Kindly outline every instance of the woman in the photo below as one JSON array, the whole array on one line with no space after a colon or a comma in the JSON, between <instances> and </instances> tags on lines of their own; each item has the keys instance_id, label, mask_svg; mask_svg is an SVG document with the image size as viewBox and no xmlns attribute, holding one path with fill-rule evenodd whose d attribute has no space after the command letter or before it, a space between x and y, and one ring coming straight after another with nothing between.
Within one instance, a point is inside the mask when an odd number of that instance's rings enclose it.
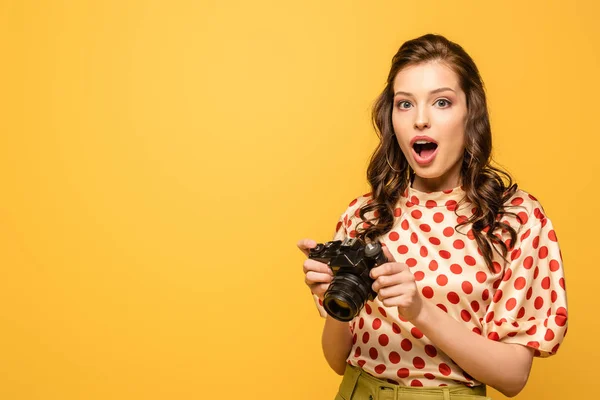
<instances>
[{"instance_id":1,"label":"woman","mask_svg":"<svg viewBox=\"0 0 600 400\"><path fill-rule=\"evenodd\" d=\"M403 44L393 59L386 86L374 105L373 120L380 142L371 159L367 174L373 192L353 200L337 225L334 240L352 237L381 242L389 261L370 270L377 298L368 302L350 323L338 321L327 315L322 306L323 296L332 280L332 273L327 265L311 259L304 261L305 281L315 298L321 315L326 318L322 340L324 354L331 368L344 376L337 399L372 399L376 398L435 399L485 398L487 384L510 397L520 393L527 381L534 356L545 357L555 354L567 330L567 304L561 254L552 224L535 198L517 187L507 173L490 165L492 146L489 119L484 88L476 64L461 47L442 36L429 34ZM314 240L302 239L297 246L307 255L316 244Z\"/></svg>"}]
</instances>

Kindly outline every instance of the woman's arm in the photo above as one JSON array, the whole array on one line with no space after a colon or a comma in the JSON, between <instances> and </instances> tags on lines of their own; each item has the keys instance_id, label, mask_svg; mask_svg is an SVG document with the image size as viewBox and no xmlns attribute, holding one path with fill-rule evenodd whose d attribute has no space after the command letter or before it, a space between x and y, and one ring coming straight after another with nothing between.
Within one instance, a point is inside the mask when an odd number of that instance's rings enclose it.
<instances>
[{"instance_id":1,"label":"woman's arm","mask_svg":"<svg viewBox=\"0 0 600 400\"><path fill-rule=\"evenodd\" d=\"M329 365L337 374L342 375L344 374L347 359L352 347L352 336L348 322L342 322L335 319L328 315L326 319L323 331L322 340L323 353Z\"/></svg>"},{"instance_id":2,"label":"woman's arm","mask_svg":"<svg viewBox=\"0 0 600 400\"><path fill-rule=\"evenodd\" d=\"M420 331L464 370L477 380L493 387L509 397L517 395L524 387L528 379L533 357L533 349L517 344L511 344L498 342L488 339L473 332L427 300L423 302L421 310L417 316L411 321Z\"/></svg>"},{"instance_id":3,"label":"woman's arm","mask_svg":"<svg viewBox=\"0 0 600 400\"><path fill-rule=\"evenodd\" d=\"M378 298L387 307L397 307L400 315L411 322L439 348L451 358L465 371L479 381L495 388L507 396L512 397L519 393L527 381L533 360L533 351L525 346L497 342L476 334L421 296L409 267L405 263L388 262L371 270L371 276L374 280L373 290L378 293ZM391 253L384 247L388 260L393 260Z\"/></svg>"}]
</instances>

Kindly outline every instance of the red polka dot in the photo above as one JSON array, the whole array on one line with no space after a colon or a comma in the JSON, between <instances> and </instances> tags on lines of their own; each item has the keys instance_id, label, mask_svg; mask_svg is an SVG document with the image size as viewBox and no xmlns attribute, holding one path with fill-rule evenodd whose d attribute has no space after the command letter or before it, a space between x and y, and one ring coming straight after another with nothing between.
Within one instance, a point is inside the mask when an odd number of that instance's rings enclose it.
<instances>
[{"instance_id":1,"label":"red polka dot","mask_svg":"<svg viewBox=\"0 0 600 400\"><path fill-rule=\"evenodd\" d=\"M457 217L457 223L459 224L463 224L467 222L468 220L467 216L461 215Z\"/></svg>"},{"instance_id":2,"label":"red polka dot","mask_svg":"<svg viewBox=\"0 0 600 400\"><path fill-rule=\"evenodd\" d=\"M426 247L425 246L421 246L420 251L420 252L421 257L427 257L428 253L428 251Z\"/></svg>"},{"instance_id":3,"label":"red polka dot","mask_svg":"<svg viewBox=\"0 0 600 400\"><path fill-rule=\"evenodd\" d=\"M519 212L517 215L518 217L518 221L523 225L525 225L526 224L528 220L528 216L527 213L523 212Z\"/></svg>"},{"instance_id":4,"label":"red polka dot","mask_svg":"<svg viewBox=\"0 0 600 400\"><path fill-rule=\"evenodd\" d=\"M439 223L441 223L444 219L444 215L442 213L438 212L434 214L433 217L434 222Z\"/></svg>"},{"instance_id":5,"label":"red polka dot","mask_svg":"<svg viewBox=\"0 0 600 400\"><path fill-rule=\"evenodd\" d=\"M409 376L409 370L406 368L402 368L397 371L397 376L400 378L405 378Z\"/></svg>"},{"instance_id":6,"label":"red polka dot","mask_svg":"<svg viewBox=\"0 0 600 400\"><path fill-rule=\"evenodd\" d=\"M532 347L536 349L539 348L539 342L535 341L531 341L527 343L527 346Z\"/></svg>"},{"instance_id":7,"label":"red polka dot","mask_svg":"<svg viewBox=\"0 0 600 400\"><path fill-rule=\"evenodd\" d=\"M542 212L539 208L535 208L534 210L534 214L537 219L542 219L544 218L544 214Z\"/></svg>"},{"instance_id":8,"label":"red polka dot","mask_svg":"<svg viewBox=\"0 0 600 400\"><path fill-rule=\"evenodd\" d=\"M366 313L370 315L372 312L371 306L369 304L365 304L365 309Z\"/></svg>"},{"instance_id":9,"label":"red polka dot","mask_svg":"<svg viewBox=\"0 0 600 400\"><path fill-rule=\"evenodd\" d=\"M354 354L354 357L357 358L361 355L361 348L359 347L357 347Z\"/></svg>"},{"instance_id":10,"label":"red polka dot","mask_svg":"<svg viewBox=\"0 0 600 400\"><path fill-rule=\"evenodd\" d=\"M515 298L510 298L506 303L506 309L509 311L513 310L516 306L517 303Z\"/></svg>"},{"instance_id":11,"label":"red polka dot","mask_svg":"<svg viewBox=\"0 0 600 400\"><path fill-rule=\"evenodd\" d=\"M533 293L533 289L534 288L530 287L527 292L526 294L526 298L528 301L531 297Z\"/></svg>"},{"instance_id":12,"label":"red polka dot","mask_svg":"<svg viewBox=\"0 0 600 400\"><path fill-rule=\"evenodd\" d=\"M471 256L468 256L468 255L464 257L464 259L467 265L471 266L475 266L476 264L476 263L475 259Z\"/></svg>"},{"instance_id":13,"label":"red polka dot","mask_svg":"<svg viewBox=\"0 0 600 400\"><path fill-rule=\"evenodd\" d=\"M360 367L363 367L366 363L366 361L364 360L358 360L357 362Z\"/></svg>"},{"instance_id":14,"label":"red polka dot","mask_svg":"<svg viewBox=\"0 0 600 400\"><path fill-rule=\"evenodd\" d=\"M478 311L480 308L480 306L478 302L474 300L471 303L471 307L474 312L478 312Z\"/></svg>"},{"instance_id":15,"label":"red polka dot","mask_svg":"<svg viewBox=\"0 0 600 400\"><path fill-rule=\"evenodd\" d=\"M544 303L543 298L538 296L535 300L534 303L534 307L539 310L540 309L541 309Z\"/></svg>"},{"instance_id":16,"label":"red polka dot","mask_svg":"<svg viewBox=\"0 0 600 400\"><path fill-rule=\"evenodd\" d=\"M398 364L399 363L401 359L400 355L396 352L392 351L389 355L389 359L391 363L396 364Z\"/></svg>"},{"instance_id":17,"label":"red polka dot","mask_svg":"<svg viewBox=\"0 0 600 400\"><path fill-rule=\"evenodd\" d=\"M351 230L353 231L350 231L349 235L351 238L355 238L357 235L357 234L356 230Z\"/></svg>"},{"instance_id":18,"label":"red polka dot","mask_svg":"<svg viewBox=\"0 0 600 400\"><path fill-rule=\"evenodd\" d=\"M552 290L551 293L551 302L554 303L556 302L558 295L556 291Z\"/></svg>"},{"instance_id":19,"label":"red polka dot","mask_svg":"<svg viewBox=\"0 0 600 400\"><path fill-rule=\"evenodd\" d=\"M437 304L436 306L442 310L447 313L448 311L445 305L441 304Z\"/></svg>"},{"instance_id":20,"label":"red polka dot","mask_svg":"<svg viewBox=\"0 0 600 400\"><path fill-rule=\"evenodd\" d=\"M434 375L430 373L425 373L424 376L426 378L430 380L431 380L435 379L435 375Z\"/></svg>"},{"instance_id":21,"label":"red polka dot","mask_svg":"<svg viewBox=\"0 0 600 400\"><path fill-rule=\"evenodd\" d=\"M522 306L519 310L518 315L517 313L517 318L523 318L525 314L525 308L523 307Z\"/></svg>"},{"instance_id":22,"label":"red polka dot","mask_svg":"<svg viewBox=\"0 0 600 400\"><path fill-rule=\"evenodd\" d=\"M556 242L557 242L557 238L556 234L554 230L552 230L548 233L548 237L551 241Z\"/></svg>"},{"instance_id":23,"label":"red polka dot","mask_svg":"<svg viewBox=\"0 0 600 400\"><path fill-rule=\"evenodd\" d=\"M416 327L412 327L414 328L411 328L411 333L415 338L420 339L424 336L422 332Z\"/></svg>"},{"instance_id":24,"label":"red polka dot","mask_svg":"<svg viewBox=\"0 0 600 400\"><path fill-rule=\"evenodd\" d=\"M414 357L413 360L413 366L418 369L422 369L425 367L425 363L423 359L419 357Z\"/></svg>"},{"instance_id":25,"label":"red polka dot","mask_svg":"<svg viewBox=\"0 0 600 400\"><path fill-rule=\"evenodd\" d=\"M486 273L482 271L478 271L476 274L476 280L480 283L484 283L487 279L487 275Z\"/></svg>"},{"instance_id":26,"label":"red polka dot","mask_svg":"<svg viewBox=\"0 0 600 400\"><path fill-rule=\"evenodd\" d=\"M498 333L494 332L490 332L488 335L488 339L496 341L499 341L499 337Z\"/></svg>"},{"instance_id":27,"label":"red polka dot","mask_svg":"<svg viewBox=\"0 0 600 400\"><path fill-rule=\"evenodd\" d=\"M494 313L495 312L491 311L486 315L486 323L488 323L492 321L494 317Z\"/></svg>"},{"instance_id":28,"label":"red polka dot","mask_svg":"<svg viewBox=\"0 0 600 400\"><path fill-rule=\"evenodd\" d=\"M395 208L394 211L394 216L396 217L400 217L401 215L401 208Z\"/></svg>"},{"instance_id":29,"label":"red polka dot","mask_svg":"<svg viewBox=\"0 0 600 400\"><path fill-rule=\"evenodd\" d=\"M467 233L467 237L471 240L474 240L475 239L475 235L472 229L470 229Z\"/></svg>"},{"instance_id":30,"label":"red polka dot","mask_svg":"<svg viewBox=\"0 0 600 400\"><path fill-rule=\"evenodd\" d=\"M438 265L437 261L433 260L431 260L429 264L429 269L432 271L436 271L438 269Z\"/></svg>"},{"instance_id":31,"label":"red polka dot","mask_svg":"<svg viewBox=\"0 0 600 400\"><path fill-rule=\"evenodd\" d=\"M406 265L410 266L408 267L413 267L417 265L417 260L413 258L408 258L406 261Z\"/></svg>"},{"instance_id":32,"label":"red polka dot","mask_svg":"<svg viewBox=\"0 0 600 400\"><path fill-rule=\"evenodd\" d=\"M473 285L468 281L464 281L461 286L464 293L467 294L471 294L473 291Z\"/></svg>"},{"instance_id":33,"label":"red polka dot","mask_svg":"<svg viewBox=\"0 0 600 400\"><path fill-rule=\"evenodd\" d=\"M413 387L423 387L422 381L421 383L419 380L415 379L411 381L410 386Z\"/></svg>"},{"instance_id":34,"label":"red polka dot","mask_svg":"<svg viewBox=\"0 0 600 400\"><path fill-rule=\"evenodd\" d=\"M422 293L424 297L430 299L434 296L434 292L432 288L430 286L426 286L422 288Z\"/></svg>"},{"instance_id":35,"label":"red polka dot","mask_svg":"<svg viewBox=\"0 0 600 400\"><path fill-rule=\"evenodd\" d=\"M546 258L548 255L548 248L546 246L542 246L539 250L539 258L542 259Z\"/></svg>"},{"instance_id":36,"label":"red polka dot","mask_svg":"<svg viewBox=\"0 0 600 400\"><path fill-rule=\"evenodd\" d=\"M544 289L548 290L550 287L550 279L549 277L545 277L541 282L541 287Z\"/></svg>"},{"instance_id":37,"label":"red polka dot","mask_svg":"<svg viewBox=\"0 0 600 400\"><path fill-rule=\"evenodd\" d=\"M458 239L453 242L453 247L457 249L463 249L465 246L464 242L462 240Z\"/></svg>"},{"instance_id":38,"label":"red polka dot","mask_svg":"<svg viewBox=\"0 0 600 400\"><path fill-rule=\"evenodd\" d=\"M434 245L439 245L441 242L438 238L434 237L430 237L429 240L430 243Z\"/></svg>"},{"instance_id":39,"label":"red polka dot","mask_svg":"<svg viewBox=\"0 0 600 400\"><path fill-rule=\"evenodd\" d=\"M559 280L559 284L562 289L564 290L565 288L565 282L564 278L561 277Z\"/></svg>"},{"instance_id":40,"label":"red polka dot","mask_svg":"<svg viewBox=\"0 0 600 400\"><path fill-rule=\"evenodd\" d=\"M463 320L463 321L467 322L471 320L471 314L466 310L462 310L461 313L461 317Z\"/></svg>"},{"instance_id":41,"label":"red polka dot","mask_svg":"<svg viewBox=\"0 0 600 400\"><path fill-rule=\"evenodd\" d=\"M511 202L511 203L513 206L517 206L523 203L523 199L519 197L514 198Z\"/></svg>"},{"instance_id":42,"label":"red polka dot","mask_svg":"<svg viewBox=\"0 0 600 400\"><path fill-rule=\"evenodd\" d=\"M555 336L554 332L550 329L547 329L544 339L547 341L549 341L553 340Z\"/></svg>"},{"instance_id":43,"label":"red polka dot","mask_svg":"<svg viewBox=\"0 0 600 400\"><path fill-rule=\"evenodd\" d=\"M389 234L389 239L392 241L397 241L399 238L399 234L396 232L394 231Z\"/></svg>"},{"instance_id":44,"label":"red polka dot","mask_svg":"<svg viewBox=\"0 0 600 400\"><path fill-rule=\"evenodd\" d=\"M539 245L539 236L538 236L533 239L532 245L534 249L537 249Z\"/></svg>"},{"instance_id":45,"label":"red polka dot","mask_svg":"<svg viewBox=\"0 0 600 400\"><path fill-rule=\"evenodd\" d=\"M553 259L549 263L549 267L550 271L555 272L560 268L560 265L558 261Z\"/></svg>"},{"instance_id":46,"label":"red polka dot","mask_svg":"<svg viewBox=\"0 0 600 400\"><path fill-rule=\"evenodd\" d=\"M400 245L397 250L401 254L406 254L408 251L408 247L404 245Z\"/></svg>"},{"instance_id":47,"label":"red polka dot","mask_svg":"<svg viewBox=\"0 0 600 400\"><path fill-rule=\"evenodd\" d=\"M505 270L504 274L502 279L504 282L509 281L512 275L512 270L509 268Z\"/></svg>"},{"instance_id":48,"label":"red polka dot","mask_svg":"<svg viewBox=\"0 0 600 400\"><path fill-rule=\"evenodd\" d=\"M410 239L412 243L416 244L418 241L418 237L416 233L417 232L412 232L414 233L411 233Z\"/></svg>"},{"instance_id":49,"label":"red polka dot","mask_svg":"<svg viewBox=\"0 0 600 400\"><path fill-rule=\"evenodd\" d=\"M351 207L355 205L357 203L358 199L357 198L353 200L349 203L349 207Z\"/></svg>"},{"instance_id":50,"label":"red polka dot","mask_svg":"<svg viewBox=\"0 0 600 400\"><path fill-rule=\"evenodd\" d=\"M497 303L498 302L499 302L503 295L503 291L500 289L496 291L493 298L493 301Z\"/></svg>"},{"instance_id":51,"label":"red polka dot","mask_svg":"<svg viewBox=\"0 0 600 400\"><path fill-rule=\"evenodd\" d=\"M441 250L439 253L441 257L445 259L449 259L451 256L451 255L448 251L444 250Z\"/></svg>"},{"instance_id":52,"label":"red polka dot","mask_svg":"<svg viewBox=\"0 0 600 400\"><path fill-rule=\"evenodd\" d=\"M380 314L384 317L387 317L387 313L386 312L382 307L378 307L378 310Z\"/></svg>"},{"instance_id":53,"label":"red polka dot","mask_svg":"<svg viewBox=\"0 0 600 400\"><path fill-rule=\"evenodd\" d=\"M372 323L372 326L374 330L380 329L382 322L379 318L375 318Z\"/></svg>"},{"instance_id":54,"label":"red polka dot","mask_svg":"<svg viewBox=\"0 0 600 400\"><path fill-rule=\"evenodd\" d=\"M401 348L405 351L407 352L411 350L412 348L412 344L410 340L408 339L403 339L401 343Z\"/></svg>"},{"instance_id":55,"label":"red polka dot","mask_svg":"<svg viewBox=\"0 0 600 400\"><path fill-rule=\"evenodd\" d=\"M336 232L339 231L342 225L342 221L339 221L336 226L335 232L336 230Z\"/></svg>"},{"instance_id":56,"label":"red polka dot","mask_svg":"<svg viewBox=\"0 0 600 400\"><path fill-rule=\"evenodd\" d=\"M443 230L443 232L444 236L449 237L451 237L454 233L454 229L452 227L448 227Z\"/></svg>"},{"instance_id":57,"label":"red polka dot","mask_svg":"<svg viewBox=\"0 0 600 400\"><path fill-rule=\"evenodd\" d=\"M451 369L447 364L443 363L442 362L439 366L439 370L441 374L445 376L449 376L451 373Z\"/></svg>"},{"instance_id":58,"label":"red polka dot","mask_svg":"<svg viewBox=\"0 0 600 400\"><path fill-rule=\"evenodd\" d=\"M502 270L502 268L498 262L494 261L493 264L493 269L496 274L499 274Z\"/></svg>"},{"instance_id":59,"label":"red polka dot","mask_svg":"<svg viewBox=\"0 0 600 400\"><path fill-rule=\"evenodd\" d=\"M378 352L376 348L372 347L369 350L369 355L373 360L377 359L378 355Z\"/></svg>"},{"instance_id":60,"label":"red polka dot","mask_svg":"<svg viewBox=\"0 0 600 400\"><path fill-rule=\"evenodd\" d=\"M411 216L416 219L420 219L422 215L422 212L419 210L414 210L411 212Z\"/></svg>"},{"instance_id":61,"label":"red polka dot","mask_svg":"<svg viewBox=\"0 0 600 400\"><path fill-rule=\"evenodd\" d=\"M425 275L424 272L420 271L418 271L414 273L414 277L416 281L420 281L424 279Z\"/></svg>"},{"instance_id":62,"label":"red polka dot","mask_svg":"<svg viewBox=\"0 0 600 400\"><path fill-rule=\"evenodd\" d=\"M353 345L356 344L357 340L357 334L354 334L353 337Z\"/></svg>"},{"instance_id":63,"label":"red polka dot","mask_svg":"<svg viewBox=\"0 0 600 400\"><path fill-rule=\"evenodd\" d=\"M526 285L526 281L524 277L519 277L514 281L514 285L515 289L520 290L522 290L525 286Z\"/></svg>"},{"instance_id":64,"label":"red polka dot","mask_svg":"<svg viewBox=\"0 0 600 400\"><path fill-rule=\"evenodd\" d=\"M435 347L429 344L427 344L424 349L425 349L426 354L430 357L432 357L432 358L437 356L437 351Z\"/></svg>"},{"instance_id":65,"label":"red polka dot","mask_svg":"<svg viewBox=\"0 0 600 400\"><path fill-rule=\"evenodd\" d=\"M401 222L401 226L403 230L407 230L409 229L409 225L408 220L407 221L406 219Z\"/></svg>"},{"instance_id":66,"label":"red polka dot","mask_svg":"<svg viewBox=\"0 0 600 400\"><path fill-rule=\"evenodd\" d=\"M458 304L460 301L460 299L457 293L453 292L449 292L447 295L447 299L453 304Z\"/></svg>"},{"instance_id":67,"label":"red polka dot","mask_svg":"<svg viewBox=\"0 0 600 400\"><path fill-rule=\"evenodd\" d=\"M425 204L425 206L429 209L431 209L437 207L437 203L435 201L431 200L427 200Z\"/></svg>"},{"instance_id":68,"label":"red polka dot","mask_svg":"<svg viewBox=\"0 0 600 400\"><path fill-rule=\"evenodd\" d=\"M530 269L533 265L533 263L534 261L532 256L529 256L525 258L523 262L523 265L525 269Z\"/></svg>"},{"instance_id":69,"label":"red polka dot","mask_svg":"<svg viewBox=\"0 0 600 400\"><path fill-rule=\"evenodd\" d=\"M384 364L380 364L375 367L375 372L379 374L381 374L386 370L386 366Z\"/></svg>"},{"instance_id":70,"label":"red polka dot","mask_svg":"<svg viewBox=\"0 0 600 400\"><path fill-rule=\"evenodd\" d=\"M455 274L461 274L462 272L463 271L461 266L457 264L452 264L450 267L451 272L453 272Z\"/></svg>"},{"instance_id":71,"label":"red polka dot","mask_svg":"<svg viewBox=\"0 0 600 400\"><path fill-rule=\"evenodd\" d=\"M428 232L427 233L431 231L431 227L427 224L422 224L418 227L424 232Z\"/></svg>"},{"instance_id":72,"label":"red polka dot","mask_svg":"<svg viewBox=\"0 0 600 400\"><path fill-rule=\"evenodd\" d=\"M482 300L486 302L489 297L489 291L488 289L484 289L484 291L482 293Z\"/></svg>"},{"instance_id":73,"label":"red polka dot","mask_svg":"<svg viewBox=\"0 0 600 400\"><path fill-rule=\"evenodd\" d=\"M436 278L436 282L437 282L439 286L444 286L448 283L448 279L443 273Z\"/></svg>"},{"instance_id":74,"label":"red polka dot","mask_svg":"<svg viewBox=\"0 0 600 400\"><path fill-rule=\"evenodd\" d=\"M454 200L448 200L445 204L446 208L450 211L454 211L456 210L457 202Z\"/></svg>"},{"instance_id":75,"label":"red polka dot","mask_svg":"<svg viewBox=\"0 0 600 400\"><path fill-rule=\"evenodd\" d=\"M394 333L399 334L401 333L401 328L394 322L392 325L392 329Z\"/></svg>"},{"instance_id":76,"label":"red polka dot","mask_svg":"<svg viewBox=\"0 0 600 400\"><path fill-rule=\"evenodd\" d=\"M531 336L532 336L533 334L534 336L537 331L537 327L538 326L534 325L532 326L527 330L526 331L527 334Z\"/></svg>"},{"instance_id":77,"label":"red polka dot","mask_svg":"<svg viewBox=\"0 0 600 400\"><path fill-rule=\"evenodd\" d=\"M370 337L369 332L364 332L363 336L362 337L362 341L365 345L368 342Z\"/></svg>"}]
</instances>

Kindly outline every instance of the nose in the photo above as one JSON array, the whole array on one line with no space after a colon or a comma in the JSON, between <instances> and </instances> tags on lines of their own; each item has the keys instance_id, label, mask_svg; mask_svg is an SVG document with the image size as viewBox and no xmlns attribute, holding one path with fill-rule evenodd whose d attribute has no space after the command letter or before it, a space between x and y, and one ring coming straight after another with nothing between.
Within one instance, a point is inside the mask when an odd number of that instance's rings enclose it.
<instances>
[{"instance_id":1,"label":"nose","mask_svg":"<svg viewBox=\"0 0 600 400\"><path fill-rule=\"evenodd\" d=\"M415 122L414 127L415 129L422 130L430 127L429 121L423 118L418 118Z\"/></svg>"},{"instance_id":2,"label":"nose","mask_svg":"<svg viewBox=\"0 0 600 400\"><path fill-rule=\"evenodd\" d=\"M430 127L429 118L425 110L426 109L421 108L417 114L414 126L415 129L422 130Z\"/></svg>"}]
</instances>

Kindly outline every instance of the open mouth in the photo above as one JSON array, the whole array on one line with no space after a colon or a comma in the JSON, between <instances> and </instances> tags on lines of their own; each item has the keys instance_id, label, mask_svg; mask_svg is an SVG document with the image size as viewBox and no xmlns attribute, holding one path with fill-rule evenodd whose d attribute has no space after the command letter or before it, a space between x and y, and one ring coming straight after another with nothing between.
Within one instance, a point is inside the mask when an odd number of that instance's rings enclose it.
<instances>
[{"instance_id":1,"label":"open mouth","mask_svg":"<svg viewBox=\"0 0 600 400\"><path fill-rule=\"evenodd\" d=\"M426 140L418 140L413 144L413 148L418 155L423 158L427 158L429 157L434 153L438 146L437 143L425 141Z\"/></svg>"}]
</instances>

